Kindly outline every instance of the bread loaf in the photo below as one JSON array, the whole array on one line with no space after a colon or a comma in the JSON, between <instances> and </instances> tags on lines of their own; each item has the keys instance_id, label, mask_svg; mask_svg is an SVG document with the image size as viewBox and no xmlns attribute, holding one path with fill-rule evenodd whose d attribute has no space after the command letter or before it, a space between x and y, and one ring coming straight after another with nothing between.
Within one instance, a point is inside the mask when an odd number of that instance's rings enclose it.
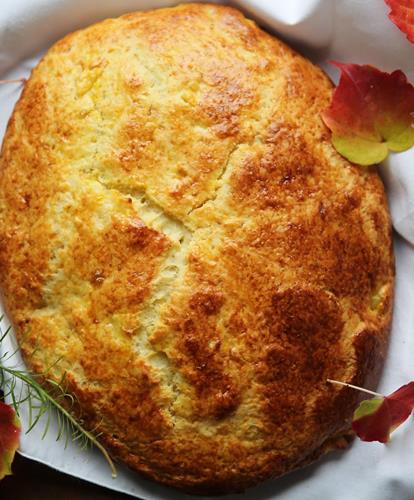
<instances>
[{"instance_id":1,"label":"bread loaf","mask_svg":"<svg viewBox=\"0 0 414 500\"><path fill-rule=\"evenodd\" d=\"M49 376L58 381L63 373L77 402L76 411L84 425L101 433L100 439L114 457L156 481L194 493L213 494L239 491L310 462L328 450L345 446L351 438L350 421L359 394L326 383L329 378L374 388L384 357L392 307L393 261L388 210L381 181L374 169L354 166L337 154L319 114L329 105L333 86L323 72L232 8L189 3L175 8L123 15L68 35L53 46L34 70L9 122L0 160L0 284L28 368L39 375L53 365Z\"/></svg>"}]
</instances>

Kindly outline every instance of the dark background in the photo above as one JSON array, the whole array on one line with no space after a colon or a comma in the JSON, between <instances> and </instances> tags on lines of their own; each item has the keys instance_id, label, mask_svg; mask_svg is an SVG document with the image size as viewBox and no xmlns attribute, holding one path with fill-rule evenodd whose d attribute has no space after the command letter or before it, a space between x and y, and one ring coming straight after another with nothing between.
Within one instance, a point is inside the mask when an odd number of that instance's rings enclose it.
<instances>
[{"instance_id":1,"label":"dark background","mask_svg":"<svg viewBox=\"0 0 414 500\"><path fill-rule=\"evenodd\" d=\"M48 467L26 459L16 454L13 466L13 475L5 477L0 483L0 500L110 500L131 500L132 497L93 485L89 483L58 472Z\"/></svg>"}]
</instances>

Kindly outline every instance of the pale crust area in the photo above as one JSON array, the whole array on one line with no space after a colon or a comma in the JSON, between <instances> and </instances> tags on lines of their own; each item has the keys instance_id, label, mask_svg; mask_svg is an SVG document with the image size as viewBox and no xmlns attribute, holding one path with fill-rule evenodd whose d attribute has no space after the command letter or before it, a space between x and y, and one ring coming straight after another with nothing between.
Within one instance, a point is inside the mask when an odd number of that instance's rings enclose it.
<instances>
[{"instance_id":1,"label":"pale crust area","mask_svg":"<svg viewBox=\"0 0 414 500\"><path fill-rule=\"evenodd\" d=\"M373 388L382 364L391 316L394 272L389 218L383 186L374 169L356 167L335 153L319 114L330 102L332 86L323 72L231 8L195 4L136 14L102 22L66 37L51 48L31 76L10 120L0 161L0 277L3 294L29 368L41 374L59 358L51 373L57 380L65 371L85 425L97 428L111 453L134 469L162 483L200 494L239 491L309 462L329 449L345 446L358 394L327 384L327 377Z\"/></svg>"}]
</instances>

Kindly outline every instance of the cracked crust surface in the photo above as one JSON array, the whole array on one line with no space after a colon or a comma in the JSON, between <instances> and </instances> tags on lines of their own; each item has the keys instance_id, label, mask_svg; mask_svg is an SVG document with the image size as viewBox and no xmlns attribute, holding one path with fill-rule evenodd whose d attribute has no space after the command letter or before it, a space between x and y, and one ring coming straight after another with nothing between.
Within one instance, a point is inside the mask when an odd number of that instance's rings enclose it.
<instances>
[{"instance_id":1,"label":"cracked crust surface","mask_svg":"<svg viewBox=\"0 0 414 500\"><path fill-rule=\"evenodd\" d=\"M392 306L393 262L388 211L381 181L373 169L355 167L336 153L319 113L329 104L332 84L320 70L231 8L195 4L124 16L103 22L65 37L51 48L31 76L10 120L0 160L0 279L7 307L29 368L40 373L59 359L51 375L58 380L65 370L86 426L96 427L111 453L134 469L162 483L199 494L239 491L304 464L331 448L343 447L358 394L326 384L327 377L372 388L383 361Z\"/></svg>"}]
</instances>

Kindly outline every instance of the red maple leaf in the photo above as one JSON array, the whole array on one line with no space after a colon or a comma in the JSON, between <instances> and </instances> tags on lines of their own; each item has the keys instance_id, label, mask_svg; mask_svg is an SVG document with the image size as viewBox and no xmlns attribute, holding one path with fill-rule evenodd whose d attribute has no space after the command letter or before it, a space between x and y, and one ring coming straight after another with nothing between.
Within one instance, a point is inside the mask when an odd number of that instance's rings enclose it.
<instances>
[{"instance_id":1,"label":"red maple leaf","mask_svg":"<svg viewBox=\"0 0 414 500\"><path fill-rule=\"evenodd\" d=\"M325 124L332 130L332 142L337 151L351 161L361 165L369 165L382 162L390 151L403 151L414 145L414 87L408 82L404 73L399 70L389 73L383 72L372 66L341 63L331 62L341 70L340 82L334 92L330 106L321 114Z\"/></svg>"},{"instance_id":2,"label":"red maple leaf","mask_svg":"<svg viewBox=\"0 0 414 500\"><path fill-rule=\"evenodd\" d=\"M414 408L414 382L410 382L392 393L391 395L364 401L360 405L355 412L352 427L361 440L366 441L378 441L384 443L389 442L390 433L405 421L410 415Z\"/></svg>"},{"instance_id":3,"label":"red maple leaf","mask_svg":"<svg viewBox=\"0 0 414 500\"><path fill-rule=\"evenodd\" d=\"M16 449L18 449L20 433L20 423L13 408L10 406L0 401L0 479L4 478L4 476L11 474L11 465L13 461Z\"/></svg>"},{"instance_id":4,"label":"red maple leaf","mask_svg":"<svg viewBox=\"0 0 414 500\"><path fill-rule=\"evenodd\" d=\"M385 3L392 9L388 15L391 20L402 32L406 34L407 39L414 44L414 0L385 0Z\"/></svg>"},{"instance_id":5,"label":"red maple leaf","mask_svg":"<svg viewBox=\"0 0 414 500\"><path fill-rule=\"evenodd\" d=\"M362 401L354 413L352 427L355 432L362 441L378 441L382 443L388 442L390 438L390 434L410 416L414 409L414 381L404 385L388 396L377 393L349 384L332 380L327 381L354 389L373 395L373 398Z\"/></svg>"}]
</instances>

